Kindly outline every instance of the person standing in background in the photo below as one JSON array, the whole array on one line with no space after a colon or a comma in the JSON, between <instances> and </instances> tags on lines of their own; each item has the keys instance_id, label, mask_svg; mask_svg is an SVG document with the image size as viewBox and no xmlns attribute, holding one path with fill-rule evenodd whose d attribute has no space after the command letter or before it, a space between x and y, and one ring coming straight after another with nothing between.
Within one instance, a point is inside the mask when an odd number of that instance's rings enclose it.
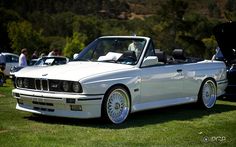
<instances>
[{"instance_id":1,"label":"person standing in background","mask_svg":"<svg viewBox=\"0 0 236 147\"><path fill-rule=\"evenodd\" d=\"M38 57L38 52L35 50L31 57L31 59L37 59Z\"/></svg>"},{"instance_id":2,"label":"person standing in background","mask_svg":"<svg viewBox=\"0 0 236 147\"><path fill-rule=\"evenodd\" d=\"M57 49L53 49L48 55L48 57L54 56L58 56L59 52L59 50Z\"/></svg>"},{"instance_id":3,"label":"person standing in background","mask_svg":"<svg viewBox=\"0 0 236 147\"><path fill-rule=\"evenodd\" d=\"M21 55L19 57L19 66L22 67L26 67L27 65L27 57L26 59L27 53L27 49L25 48L24 47L21 51Z\"/></svg>"}]
</instances>

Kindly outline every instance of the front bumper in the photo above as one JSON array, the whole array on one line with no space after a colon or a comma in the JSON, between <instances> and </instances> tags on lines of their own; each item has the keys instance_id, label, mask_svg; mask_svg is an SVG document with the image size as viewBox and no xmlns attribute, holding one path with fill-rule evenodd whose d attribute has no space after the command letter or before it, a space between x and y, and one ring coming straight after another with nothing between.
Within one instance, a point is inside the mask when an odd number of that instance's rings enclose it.
<instances>
[{"instance_id":1,"label":"front bumper","mask_svg":"<svg viewBox=\"0 0 236 147\"><path fill-rule=\"evenodd\" d=\"M56 93L48 92L48 93L40 91L32 91L17 89L13 89L12 93L13 97L17 99L17 102L16 109L33 113L52 116L68 117L77 118L94 118L99 117L101 116L101 112L102 100L104 95L100 94L96 95L82 95L76 94Z\"/></svg>"}]
</instances>

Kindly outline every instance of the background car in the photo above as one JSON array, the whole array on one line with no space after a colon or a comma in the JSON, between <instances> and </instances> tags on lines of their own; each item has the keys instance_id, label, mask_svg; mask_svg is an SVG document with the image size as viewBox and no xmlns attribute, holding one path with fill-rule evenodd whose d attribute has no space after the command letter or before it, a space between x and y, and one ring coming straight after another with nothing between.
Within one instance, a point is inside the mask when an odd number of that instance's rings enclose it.
<instances>
[{"instance_id":1,"label":"background car","mask_svg":"<svg viewBox=\"0 0 236 147\"><path fill-rule=\"evenodd\" d=\"M3 72L5 76L10 76L10 71L11 67L18 66L19 60L19 56L17 55L16 54L3 52L2 54L1 52L2 56L0 56L0 57L4 59L1 59L1 61L3 60L5 64L5 70Z\"/></svg>"},{"instance_id":2,"label":"background car","mask_svg":"<svg viewBox=\"0 0 236 147\"><path fill-rule=\"evenodd\" d=\"M43 56L43 57L36 59L32 59L30 62L28 67L31 66L49 66L58 65L65 64L69 62L69 59L67 57L61 56L53 56L47 57L49 56ZM14 76L16 72L17 72L23 68L24 68L26 67L13 66L12 68L11 66L10 73L10 78L14 79Z\"/></svg>"},{"instance_id":3,"label":"background car","mask_svg":"<svg viewBox=\"0 0 236 147\"><path fill-rule=\"evenodd\" d=\"M213 32L215 36L219 46L216 51L216 53L213 58L215 60L224 61L227 67L227 73L228 85L226 89L225 97L232 97L236 95L236 42L235 38L236 32L236 22L227 22L229 23L224 23L219 25L214 28Z\"/></svg>"}]
</instances>

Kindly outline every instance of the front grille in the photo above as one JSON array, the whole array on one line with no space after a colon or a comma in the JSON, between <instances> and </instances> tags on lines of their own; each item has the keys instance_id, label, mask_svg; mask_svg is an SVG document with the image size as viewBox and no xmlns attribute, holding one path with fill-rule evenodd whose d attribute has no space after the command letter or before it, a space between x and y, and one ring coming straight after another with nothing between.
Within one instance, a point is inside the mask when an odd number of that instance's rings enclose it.
<instances>
[{"instance_id":1,"label":"front grille","mask_svg":"<svg viewBox=\"0 0 236 147\"><path fill-rule=\"evenodd\" d=\"M42 82L41 87L42 85L42 90L48 90L48 80L42 79L41 82Z\"/></svg>"},{"instance_id":2,"label":"front grille","mask_svg":"<svg viewBox=\"0 0 236 147\"><path fill-rule=\"evenodd\" d=\"M42 79L26 78L18 78L17 77L16 82L17 87L21 88L30 89L42 90L47 91L49 90L48 81L47 79Z\"/></svg>"},{"instance_id":3,"label":"front grille","mask_svg":"<svg viewBox=\"0 0 236 147\"><path fill-rule=\"evenodd\" d=\"M39 91L49 91L60 92L77 93L82 93L82 88L79 82L69 81L59 80L55 80L39 78L25 78L17 77L15 80L16 86L17 88L30 89L36 90ZM67 84L67 89L65 89L65 84ZM77 89L80 88L79 90Z\"/></svg>"},{"instance_id":4,"label":"front grille","mask_svg":"<svg viewBox=\"0 0 236 147\"><path fill-rule=\"evenodd\" d=\"M24 87L30 89L35 89L35 88L34 84L35 86L35 80L32 78L25 78L24 80L28 81L27 82L27 87L25 84ZM24 83L24 82L23 81L23 83Z\"/></svg>"},{"instance_id":5,"label":"front grille","mask_svg":"<svg viewBox=\"0 0 236 147\"><path fill-rule=\"evenodd\" d=\"M48 80L46 79L35 79L35 89L37 90L41 90L48 91Z\"/></svg>"},{"instance_id":6,"label":"front grille","mask_svg":"<svg viewBox=\"0 0 236 147\"><path fill-rule=\"evenodd\" d=\"M35 86L37 90L41 90L41 83L40 79L35 79Z\"/></svg>"}]
</instances>

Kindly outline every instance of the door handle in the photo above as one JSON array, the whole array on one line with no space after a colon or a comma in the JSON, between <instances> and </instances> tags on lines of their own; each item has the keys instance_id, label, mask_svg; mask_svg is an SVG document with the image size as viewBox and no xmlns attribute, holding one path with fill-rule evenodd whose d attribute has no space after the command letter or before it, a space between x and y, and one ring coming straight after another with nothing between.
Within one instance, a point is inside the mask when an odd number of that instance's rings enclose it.
<instances>
[{"instance_id":1,"label":"door handle","mask_svg":"<svg viewBox=\"0 0 236 147\"><path fill-rule=\"evenodd\" d=\"M182 69L177 69L177 72L182 72Z\"/></svg>"}]
</instances>

